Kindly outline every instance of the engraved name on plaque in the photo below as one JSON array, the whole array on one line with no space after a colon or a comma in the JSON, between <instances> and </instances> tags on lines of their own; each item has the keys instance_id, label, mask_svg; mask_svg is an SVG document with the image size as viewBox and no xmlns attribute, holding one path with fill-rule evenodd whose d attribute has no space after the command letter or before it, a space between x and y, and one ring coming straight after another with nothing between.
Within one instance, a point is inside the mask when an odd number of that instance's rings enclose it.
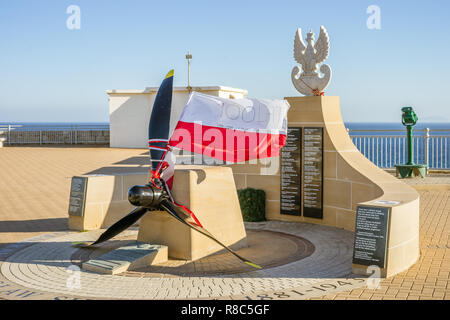
<instances>
[{"instance_id":1,"label":"engraved name on plaque","mask_svg":"<svg viewBox=\"0 0 450 320\"><path fill-rule=\"evenodd\" d=\"M280 213L286 215L292 215L301 216L301 151L302 129L298 127L289 127L287 133L287 138L285 146L281 150L281 177L280 192L281 196L280 201Z\"/></svg>"},{"instance_id":2,"label":"engraved name on plaque","mask_svg":"<svg viewBox=\"0 0 450 320\"><path fill-rule=\"evenodd\" d=\"M374 265L385 269L386 261L387 232L389 219L389 208L385 207L380 207L358 206L357 209L354 242L353 263L367 266Z\"/></svg>"},{"instance_id":3,"label":"engraved name on plaque","mask_svg":"<svg viewBox=\"0 0 450 320\"><path fill-rule=\"evenodd\" d=\"M84 215L85 201L87 186L87 177L73 177L72 179L70 193L69 209L68 211L69 215L74 216L78 216L82 217Z\"/></svg>"},{"instance_id":4,"label":"engraved name on plaque","mask_svg":"<svg viewBox=\"0 0 450 320\"><path fill-rule=\"evenodd\" d=\"M304 132L303 159L303 216L306 217L321 219L323 218L323 128L319 127L315 128L305 127Z\"/></svg>"}]
</instances>

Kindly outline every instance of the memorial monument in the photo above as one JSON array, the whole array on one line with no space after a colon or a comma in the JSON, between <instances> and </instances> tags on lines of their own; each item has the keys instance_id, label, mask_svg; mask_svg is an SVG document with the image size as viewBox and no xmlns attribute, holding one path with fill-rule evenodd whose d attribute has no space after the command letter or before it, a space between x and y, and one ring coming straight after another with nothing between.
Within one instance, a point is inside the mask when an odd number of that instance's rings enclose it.
<instances>
[{"instance_id":1,"label":"memorial monument","mask_svg":"<svg viewBox=\"0 0 450 320\"><path fill-rule=\"evenodd\" d=\"M419 195L415 190L376 166L360 153L351 140L344 125L340 111L339 97L326 95L324 91L331 78L331 68L325 64L319 68L325 75L321 78L317 72L319 64L327 58L329 53L330 41L325 28L321 27L319 39L314 44L314 33L308 33L306 46L302 40L301 29L297 30L294 41L294 58L301 66L303 71L297 66L292 70L291 78L294 86L303 96L285 98L289 103L287 137L286 144L280 155L279 170L273 172L272 168L262 163L232 165L238 188L252 188L263 189L267 194L266 211L266 219L317 224L349 230L355 232L353 268L354 273L366 275L371 274L373 266L379 266L381 277L389 277L408 268L416 262L419 256Z\"/></svg>"},{"instance_id":2,"label":"memorial monument","mask_svg":"<svg viewBox=\"0 0 450 320\"><path fill-rule=\"evenodd\" d=\"M419 195L415 190L376 166L361 154L351 140L342 120L338 97L326 96L324 92L331 78L331 68L325 64L320 67L323 77L317 73L318 67L328 57L330 44L326 28L322 27L316 44L312 32L308 33L306 46L298 29L294 42L294 58L303 68L294 67L291 77L295 87L303 96L285 98L286 102L266 105L264 114L287 114L287 120L277 122L272 120L264 122L264 127L260 128L242 118L250 115L245 104L264 105L262 101L233 100L196 93L191 95L177 125L181 132L199 132L203 138L207 127L215 128L216 132L239 132L243 138L252 132L251 128L263 129L259 134L265 130L276 128L275 143L269 148L242 146L230 151L210 135L207 142L180 139L179 148L196 153L207 154L212 158L234 162L223 167L181 167L174 172L166 169L171 167L169 157L160 162L174 138L168 142L166 130L150 133L150 145L154 161L149 181L145 175L135 176L149 184L130 188L129 201L137 206L130 215L120 220L124 212L114 208L116 221L97 242L110 238L142 217L138 241L168 246L169 256L185 259L198 259L221 249L198 243L209 237L234 254L230 246L245 246L245 232L241 217L236 212L236 189L255 188L266 191L266 219L317 224L354 231L353 273L370 275L373 266L378 266L381 277L388 277L405 270L415 263L419 256ZM81 219L75 207L69 221L78 230L95 216L91 229L105 225L105 217L88 210L90 204L86 203L85 215ZM226 195L225 202L217 202L215 206L202 205L219 200L218 196L208 196L208 192ZM160 189L169 183L173 174L174 182L173 195ZM248 160L271 157L271 168L262 162L253 163ZM83 192L89 196L89 181L87 190L80 183L73 200ZM206 228L226 241L219 243L200 223L204 219ZM159 211L143 216L149 210L165 210L170 216ZM227 210L233 213L228 220L224 218ZM255 266L252 262L235 255L247 264ZM176 199L181 199L186 209L176 203ZM225 189L207 187L223 184ZM203 120L203 126L196 126L196 120ZM195 208L191 215L187 207ZM125 178L121 178L123 192ZM223 118L210 115L228 115ZM259 154L265 150L271 150L266 154ZM102 176L93 179L108 179ZM173 234L166 230L177 230ZM110 182L117 185L117 179ZM242 149L244 153L235 153ZM117 193L111 191L112 197Z\"/></svg>"},{"instance_id":3,"label":"memorial monument","mask_svg":"<svg viewBox=\"0 0 450 320\"><path fill-rule=\"evenodd\" d=\"M298 97L286 98L291 106L288 116L288 135L287 144L289 150L284 151L281 159L280 208L280 216L285 215L296 217L303 217L303 221L330 225L349 229L355 232L353 263L353 272L360 274L369 274L372 266L378 266L382 277L390 276L411 266L419 258L418 232L419 216L418 195L416 191L398 181L387 173L375 166L356 149L348 135L340 114L338 97L326 97L324 91L331 78L331 68L323 63L320 69L325 75L321 79L317 73L318 65L328 57L330 44L327 32L322 25L317 43L314 43L314 34L310 31L307 38L307 46L302 42L301 29L297 31L294 42L294 59L302 65L303 71L298 77L299 67L293 67L292 80L296 89L307 97ZM293 195L293 189L298 192Z\"/></svg>"},{"instance_id":4,"label":"memorial monument","mask_svg":"<svg viewBox=\"0 0 450 320\"><path fill-rule=\"evenodd\" d=\"M245 160L269 158L278 155L286 140L286 116L289 106L285 100L228 99L207 95L195 92L191 94L173 133L169 136L172 100L173 69L165 78L158 91L150 118L148 137L151 163L150 173L146 184L132 186L128 191L128 200L135 208L127 215L114 223L93 243L77 244L86 247L91 247L111 239L140 220L146 213L148 217L142 220L138 237L141 243L148 243L168 246L168 255L176 259L195 260L220 250L205 238L212 240L249 266L260 269L261 267L236 253L229 245L240 247L246 246L246 238L232 173L229 168L199 166L175 171L175 157L173 147L224 161L237 162ZM69 214L81 217L85 206L83 199L87 192L86 183L82 177L75 177L73 181ZM137 244L135 249L119 250L123 252L135 252L140 255L145 255L147 251L155 249L149 247L144 250ZM101 262L96 261L85 265L92 270ZM211 227L220 237L221 241L207 230ZM200 212L201 220L194 212ZM154 212L166 212L163 215ZM168 219L167 212L173 219Z\"/></svg>"},{"instance_id":5,"label":"memorial monument","mask_svg":"<svg viewBox=\"0 0 450 320\"><path fill-rule=\"evenodd\" d=\"M170 70L161 85L156 96L150 120L148 138L151 162L151 167L148 184L142 185L137 185L130 188L128 192L128 200L135 208L128 214L112 225L93 243L80 243L76 245L83 247L90 247L109 240L134 224L148 212L155 211L164 211L181 223L217 243L243 262L253 267L260 269L261 267L242 257L215 237L203 226L194 213L184 205L177 203L171 191L174 183L189 184L189 180L185 181L174 180L175 156L169 146L169 129L171 113L174 70ZM140 238L146 240L156 240L158 245L168 244L173 256L190 259L201 257L212 251L207 247L202 249L205 253L193 252L201 249L187 249L190 253L186 255L186 250L180 249L190 243L179 234L171 234L178 228L167 228L166 232L156 232L160 237L154 237L155 232L151 224L146 230L154 234L148 238L145 231L140 233ZM71 205L69 209L69 213L80 215L75 208L81 207L74 204L81 202L75 197L86 192L86 185L80 182L83 178L74 178L75 188L73 183L71 189L76 189L79 193L72 192ZM206 173L207 169L201 168L202 174L206 176L210 191L214 190L216 186L223 182L224 178L214 181L214 177ZM202 205L214 210L217 204L213 201ZM195 192L195 188L186 188L185 184L181 189L188 193ZM225 219L233 220L237 217L228 215ZM138 252L140 243L133 250ZM92 270L90 262L85 265ZM166 229L159 223L159 229ZM203 112L203 110L196 110L193 112ZM223 207L230 208L226 203ZM231 194L235 193L232 187ZM221 216L217 217L220 222Z\"/></svg>"}]
</instances>

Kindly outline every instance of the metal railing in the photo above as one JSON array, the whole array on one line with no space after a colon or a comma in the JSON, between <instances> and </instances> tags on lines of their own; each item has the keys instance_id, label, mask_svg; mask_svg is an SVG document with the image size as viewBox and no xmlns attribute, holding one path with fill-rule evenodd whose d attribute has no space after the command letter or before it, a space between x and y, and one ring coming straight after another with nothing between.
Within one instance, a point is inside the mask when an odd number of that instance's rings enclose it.
<instances>
[{"instance_id":1,"label":"metal railing","mask_svg":"<svg viewBox=\"0 0 450 320\"><path fill-rule=\"evenodd\" d=\"M109 144L110 130L109 125L70 124L66 125L11 125L0 125L0 137L5 145L38 144ZM407 162L407 150L405 130L392 129L374 130L347 130L354 144L368 159L381 168L393 168L397 164L403 164ZM414 162L418 164L427 164L430 169L450 169L450 129L415 129L413 139Z\"/></svg>"},{"instance_id":2,"label":"metal railing","mask_svg":"<svg viewBox=\"0 0 450 320\"><path fill-rule=\"evenodd\" d=\"M82 125L78 124L58 125L19 125L10 124L6 125L0 125L0 139L3 139L3 145L37 144L41 145L48 144L109 144L110 130L109 125Z\"/></svg>"},{"instance_id":3,"label":"metal railing","mask_svg":"<svg viewBox=\"0 0 450 320\"><path fill-rule=\"evenodd\" d=\"M407 161L407 139L405 130L353 130L347 129L352 140L355 145L368 159L381 168L393 168L397 164L405 164ZM414 130L413 143L413 148L414 162L418 164L424 164L428 165L430 169L450 169L450 129L421 129Z\"/></svg>"}]
</instances>

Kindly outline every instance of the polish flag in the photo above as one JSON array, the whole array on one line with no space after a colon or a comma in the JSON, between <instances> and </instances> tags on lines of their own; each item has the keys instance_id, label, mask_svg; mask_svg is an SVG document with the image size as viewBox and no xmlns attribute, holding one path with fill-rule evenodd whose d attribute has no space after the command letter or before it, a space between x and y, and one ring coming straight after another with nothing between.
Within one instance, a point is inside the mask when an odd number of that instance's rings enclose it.
<instances>
[{"instance_id":1,"label":"polish flag","mask_svg":"<svg viewBox=\"0 0 450 320\"><path fill-rule=\"evenodd\" d=\"M162 166L163 168L162 172L160 176L162 180L166 183L170 191L172 189L173 183L173 179L175 168L176 161L176 157L172 151L167 151L162 161Z\"/></svg>"},{"instance_id":2,"label":"polish flag","mask_svg":"<svg viewBox=\"0 0 450 320\"><path fill-rule=\"evenodd\" d=\"M239 162L279 156L280 150L285 144L287 131L287 112L290 106L286 100L249 99L229 99L202 94L194 91L190 96L174 131L169 141L169 145L176 148L204 155L227 162Z\"/></svg>"}]
</instances>

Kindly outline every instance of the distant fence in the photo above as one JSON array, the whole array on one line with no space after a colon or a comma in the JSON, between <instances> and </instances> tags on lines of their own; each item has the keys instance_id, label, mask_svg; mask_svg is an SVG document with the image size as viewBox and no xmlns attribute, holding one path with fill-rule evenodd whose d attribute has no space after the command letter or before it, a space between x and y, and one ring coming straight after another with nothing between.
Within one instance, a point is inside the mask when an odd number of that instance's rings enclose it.
<instances>
[{"instance_id":1,"label":"distant fence","mask_svg":"<svg viewBox=\"0 0 450 320\"><path fill-rule=\"evenodd\" d=\"M407 161L407 145L406 130L348 130L351 138L356 147L371 161L378 166L382 168L393 168L397 164L405 164ZM417 164L427 164L430 169L450 169L450 129L425 129L421 130L413 130L413 148L414 162Z\"/></svg>"},{"instance_id":2,"label":"distant fence","mask_svg":"<svg viewBox=\"0 0 450 320\"><path fill-rule=\"evenodd\" d=\"M110 136L110 130L109 125L86 125L81 125L0 125L0 137L4 140L3 144L7 146L10 145L37 144L41 145L48 144L109 144Z\"/></svg>"}]
</instances>

